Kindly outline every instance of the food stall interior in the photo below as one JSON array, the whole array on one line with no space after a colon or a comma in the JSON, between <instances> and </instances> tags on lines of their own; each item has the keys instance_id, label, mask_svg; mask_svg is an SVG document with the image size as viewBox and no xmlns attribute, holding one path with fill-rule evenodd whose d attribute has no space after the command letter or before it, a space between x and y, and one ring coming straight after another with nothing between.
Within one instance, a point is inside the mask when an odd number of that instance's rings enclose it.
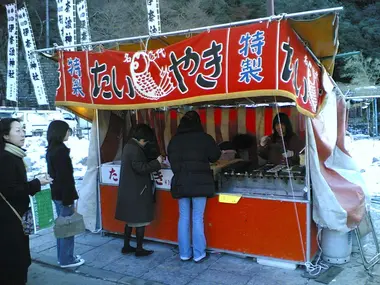
<instances>
[{"instance_id":1,"label":"food stall interior","mask_svg":"<svg viewBox=\"0 0 380 285\"><path fill-rule=\"evenodd\" d=\"M152 126L156 133L156 142L148 145L145 150L149 159L153 161L159 154L166 155L166 148L170 139L173 135L181 117L187 110L192 109L199 111L206 133L212 123L215 123L215 112L227 112L229 122L220 128L229 128L236 123L237 132L225 131L226 136L217 136L214 130L212 134L222 150L222 155L219 161L211 165L214 173L217 194L240 194L245 197L259 197L273 199L279 198L302 200L307 200L308 187L305 179L306 171L303 160L300 164L293 164L289 161L284 160L279 164L274 164L265 160L258 155L258 143L261 136L268 135L272 125L272 120L278 111L288 113L295 128L295 133L303 139L305 127L302 115L298 113L293 103L275 102L281 107L276 107L274 102L254 105L246 105L238 104L234 106L223 104L225 105L190 106L183 106L179 108L143 110L133 112L123 111L124 120L130 120L132 127L138 123L146 123ZM243 115L245 110L262 111L262 121L256 112L256 130L248 130L244 133L239 133L243 128L237 126L248 119L241 116L237 118L230 118L231 110ZM123 146L131 136L133 128L125 132ZM282 146L277 144L277 151L281 152ZM173 121L173 113L177 114ZM170 133L165 129L171 128ZM165 169L170 171L170 166ZM111 163L119 164L119 161Z\"/></svg>"}]
</instances>

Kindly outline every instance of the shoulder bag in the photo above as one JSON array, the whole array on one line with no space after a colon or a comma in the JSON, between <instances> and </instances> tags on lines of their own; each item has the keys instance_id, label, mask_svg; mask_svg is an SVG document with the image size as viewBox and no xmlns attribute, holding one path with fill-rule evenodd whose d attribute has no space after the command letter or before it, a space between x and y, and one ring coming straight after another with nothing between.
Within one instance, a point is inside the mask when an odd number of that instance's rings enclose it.
<instances>
[{"instance_id":1,"label":"shoulder bag","mask_svg":"<svg viewBox=\"0 0 380 285\"><path fill-rule=\"evenodd\" d=\"M54 233L56 238L65 238L74 236L79 234L85 232L85 226L83 216L81 215L75 211L73 215L65 217L59 216L55 221L54 229Z\"/></svg>"},{"instance_id":2,"label":"shoulder bag","mask_svg":"<svg viewBox=\"0 0 380 285\"><path fill-rule=\"evenodd\" d=\"M0 191L0 195L3 199L13 211L20 221L25 235L31 235L35 233L34 224L33 214L31 208L28 209L22 217L21 217L17 211L7 200L1 192Z\"/></svg>"}]
</instances>

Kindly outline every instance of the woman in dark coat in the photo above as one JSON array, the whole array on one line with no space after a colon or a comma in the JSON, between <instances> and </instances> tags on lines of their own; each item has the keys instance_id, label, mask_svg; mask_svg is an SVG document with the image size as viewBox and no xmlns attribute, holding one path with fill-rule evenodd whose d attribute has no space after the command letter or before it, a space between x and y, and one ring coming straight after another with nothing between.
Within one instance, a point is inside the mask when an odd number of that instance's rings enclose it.
<instances>
[{"instance_id":1,"label":"woman in dark coat","mask_svg":"<svg viewBox=\"0 0 380 285\"><path fill-rule=\"evenodd\" d=\"M259 156L268 162L274 164L281 164L286 162L287 158L289 165L299 165L299 152L303 149L304 145L297 135L293 131L293 129L289 117L284 113L278 113L273 120L272 126L273 134L269 136L265 136L261 138L260 143L258 150ZM284 141L285 150L283 146Z\"/></svg>"},{"instance_id":2,"label":"woman in dark coat","mask_svg":"<svg viewBox=\"0 0 380 285\"><path fill-rule=\"evenodd\" d=\"M50 178L45 179L41 178L28 182L25 165L23 159L27 155L22 148L25 138L23 127L17 119L7 118L0 120L0 194L0 226L1 231L0 238L0 284L18 285L22 284L26 284L28 269L31 263L29 244L29 236L24 234L22 223L7 202L15 209L21 218L29 208L29 195L33 195L41 190L41 186L51 182Z\"/></svg>"},{"instance_id":3,"label":"woman in dark coat","mask_svg":"<svg viewBox=\"0 0 380 285\"><path fill-rule=\"evenodd\" d=\"M163 159L161 156L149 162L144 150L144 148L148 142L154 142L154 132L148 125L141 124L136 127L136 129L132 139L128 141L123 150L121 164L120 179L115 218L122 221L126 222L124 238L124 246L121 251L123 254L134 253L137 257L151 255L153 251L143 249L143 242L145 231L145 226L149 225L154 218L154 208L152 186L151 173L160 170ZM130 246L130 239L133 226L136 230L137 248Z\"/></svg>"},{"instance_id":4,"label":"woman in dark coat","mask_svg":"<svg viewBox=\"0 0 380 285\"><path fill-rule=\"evenodd\" d=\"M181 120L176 134L171 140L168 146L168 157L174 174L171 185L171 191L173 198L179 199L179 212L178 234L179 250L181 260L185 261L190 260L193 256L194 262L200 262L206 258L206 241L204 233L204 226L203 219L207 198L213 196L215 192L215 186L213 174L210 168L210 163L216 162L221 157L221 152L214 139L203 131L199 115L194 111L190 111L185 114ZM190 208L191 202L193 207L192 216L192 235L193 249L191 252L190 225Z\"/></svg>"},{"instance_id":5,"label":"woman in dark coat","mask_svg":"<svg viewBox=\"0 0 380 285\"><path fill-rule=\"evenodd\" d=\"M55 180L51 186L51 190L53 202L55 203L57 215L63 217L70 216L75 212L74 201L78 199L78 195L76 190L72 163L70 156L70 151L63 142L67 141L70 135L70 130L69 126L65 121L55 120L50 123L47 133L48 146L46 154L48 173ZM74 236L70 237L57 239L57 256L59 264L63 268L76 267L82 265L85 261L79 257L81 256L74 255Z\"/></svg>"}]
</instances>

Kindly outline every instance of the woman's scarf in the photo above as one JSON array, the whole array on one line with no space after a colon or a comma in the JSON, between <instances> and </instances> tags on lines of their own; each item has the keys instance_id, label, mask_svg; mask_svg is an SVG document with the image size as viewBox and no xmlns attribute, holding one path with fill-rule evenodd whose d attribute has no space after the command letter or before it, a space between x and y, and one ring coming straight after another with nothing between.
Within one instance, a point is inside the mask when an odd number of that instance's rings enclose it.
<instances>
[{"instance_id":1,"label":"woman's scarf","mask_svg":"<svg viewBox=\"0 0 380 285\"><path fill-rule=\"evenodd\" d=\"M25 167L25 169L27 169L27 165L25 163L24 158L27 155L25 151L19 147L16 146L10 143L5 143L5 145L4 150L22 159L24 163Z\"/></svg>"},{"instance_id":2,"label":"woman's scarf","mask_svg":"<svg viewBox=\"0 0 380 285\"><path fill-rule=\"evenodd\" d=\"M22 149L21 148L9 143L6 143L4 149L4 150L9 152L22 159L25 157L26 157L26 152Z\"/></svg>"}]
</instances>

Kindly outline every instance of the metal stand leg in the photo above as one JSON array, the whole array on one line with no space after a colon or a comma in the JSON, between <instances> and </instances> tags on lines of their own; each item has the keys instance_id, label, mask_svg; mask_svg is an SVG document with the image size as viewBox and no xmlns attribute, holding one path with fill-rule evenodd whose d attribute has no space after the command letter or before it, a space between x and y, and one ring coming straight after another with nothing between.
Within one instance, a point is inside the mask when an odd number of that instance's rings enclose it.
<instances>
[{"instance_id":1,"label":"metal stand leg","mask_svg":"<svg viewBox=\"0 0 380 285\"><path fill-rule=\"evenodd\" d=\"M355 229L355 232L357 239L360 251L360 252L364 267L367 271L369 270L380 261L380 248L378 242L378 241L375 230L373 224L370 212L366 211L365 215L362 221L359 226ZM372 236L374 240L376 251L375 255L373 257L368 260L366 256L365 255L363 247L362 239L372 232Z\"/></svg>"}]
</instances>

